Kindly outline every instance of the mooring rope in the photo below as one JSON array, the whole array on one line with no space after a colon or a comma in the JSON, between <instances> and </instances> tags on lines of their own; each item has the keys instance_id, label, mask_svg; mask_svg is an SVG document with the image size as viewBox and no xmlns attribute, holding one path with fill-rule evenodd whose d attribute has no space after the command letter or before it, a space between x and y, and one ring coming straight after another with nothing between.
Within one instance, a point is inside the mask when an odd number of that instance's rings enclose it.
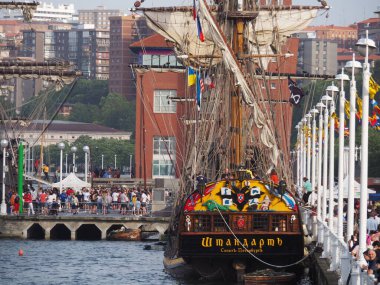
<instances>
[{"instance_id":1,"label":"mooring rope","mask_svg":"<svg viewBox=\"0 0 380 285\"><path fill-rule=\"evenodd\" d=\"M308 258L315 250L317 247L316 245L308 254L298 261L295 262L287 265L277 265L271 264L261 259L249 251L240 240L233 231L228 224L224 218L224 217L220 211L216 202L212 200L214 203L218 212L228 229L232 234L237 241L238 239L238 241L240 245L247 253L260 262L268 266L280 269L290 267L298 264L302 262Z\"/></svg>"}]
</instances>

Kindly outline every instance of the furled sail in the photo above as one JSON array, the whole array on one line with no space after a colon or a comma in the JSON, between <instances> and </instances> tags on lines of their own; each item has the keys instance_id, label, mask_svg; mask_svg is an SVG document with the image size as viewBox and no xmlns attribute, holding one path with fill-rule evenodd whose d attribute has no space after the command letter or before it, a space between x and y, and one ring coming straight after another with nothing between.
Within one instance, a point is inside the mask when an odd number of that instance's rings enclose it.
<instances>
[{"instance_id":1,"label":"furled sail","mask_svg":"<svg viewBox=\"0 0 380 285\"><path fill-rule=\"evenodd\" d=\"M197 33L197 26L196 22L193 18L192 7L169 7L167 8L138 8L143 11L148 23L149 27L169 40L175 43L176 47L180 52L189 56L198 64L203 65L218 64L221 60L222 53L220 49L216 48L213 39L213 30L206 25L202 25L205 41L201 42L198 38ZM319 9L323 9L323 7L314 6L296 7L288 7L280 9L272 7L267 9L261 8L255 20L251 21L248 36L248 41L255 47L251 51L256 51L269 50L271 45L283 42L285 38L307 27L316 16ZM211 12L215 16L216 12Z\"/></svg>"}]
</instances>

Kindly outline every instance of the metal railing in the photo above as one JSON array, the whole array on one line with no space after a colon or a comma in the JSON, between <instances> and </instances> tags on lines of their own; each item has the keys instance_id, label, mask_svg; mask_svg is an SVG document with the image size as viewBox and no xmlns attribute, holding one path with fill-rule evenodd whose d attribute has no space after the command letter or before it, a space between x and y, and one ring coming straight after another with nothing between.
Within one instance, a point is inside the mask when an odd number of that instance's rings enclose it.
<instances>
[{"instance_id":1,"label":"metal railing","mask_svg":"<svg viewBox=\"0 0 380 285\"><path fill-rule=\"evenodd\" d=\"M362 269L361 264L351 255L347 244L344 240L339 238L328 226L326 222L316 218L312 219L312 212L305 208L302 213L302 217L305 225L309 232L318 232L317 241L319 245L323 247L322 258L328 258L330 262L330 271L335 271L340 277L339 284L344 285L348 284L351 285L372 285L379 284L374 274L368 274L367 270Z\"/></svg>"}]
</instances>

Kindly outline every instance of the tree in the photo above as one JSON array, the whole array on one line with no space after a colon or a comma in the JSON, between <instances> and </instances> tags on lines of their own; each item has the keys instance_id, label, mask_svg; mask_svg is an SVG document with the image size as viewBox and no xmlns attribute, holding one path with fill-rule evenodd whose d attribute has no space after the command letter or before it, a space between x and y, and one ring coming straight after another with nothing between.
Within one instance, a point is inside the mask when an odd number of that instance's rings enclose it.
<instances>
[{"instance_id":1,"label":"tree","mask_svg":"<svg viewBox=\"0 0 380 285\"><path fill-rule=\"evenodd\" d=\"M106 97L101 100L100 107L100 111L101 117L100 122L105 125L111 127L122 130L130 131L134 131L135 127L135 102L131 102L127 100L119 94L111 93Z\"/></svg>"}]
</instances>

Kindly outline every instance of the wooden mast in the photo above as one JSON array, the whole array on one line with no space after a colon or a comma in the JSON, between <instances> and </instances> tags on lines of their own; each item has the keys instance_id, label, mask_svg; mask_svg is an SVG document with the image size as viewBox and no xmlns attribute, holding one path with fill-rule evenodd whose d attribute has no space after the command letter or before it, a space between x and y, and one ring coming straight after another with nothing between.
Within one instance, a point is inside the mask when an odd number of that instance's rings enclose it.
<instances>
[{"instance_id":1,"label":"wooden mast","mask_svg":"<svg viewBox=\"0 0 380 285\"><path fill-rule=\"evenodd\" d=\"M238 85L234 84L236 86L234 90L232 90L231 97L231 123L232 143L230 155L230 168L234 170L238 169L244 161L243 158L243 150L242 117L243 112L242 99L240 92L240 88ZM256 13L242 13L245 7L244 6L243 0L237 0L229 2L228 12L229 11L228 19L232 20L233 24L233 33L232 48L234 53L237 58L244 54L244 32L246 21L255 19L257 15Z\"/></svg>"}]
</instances>

